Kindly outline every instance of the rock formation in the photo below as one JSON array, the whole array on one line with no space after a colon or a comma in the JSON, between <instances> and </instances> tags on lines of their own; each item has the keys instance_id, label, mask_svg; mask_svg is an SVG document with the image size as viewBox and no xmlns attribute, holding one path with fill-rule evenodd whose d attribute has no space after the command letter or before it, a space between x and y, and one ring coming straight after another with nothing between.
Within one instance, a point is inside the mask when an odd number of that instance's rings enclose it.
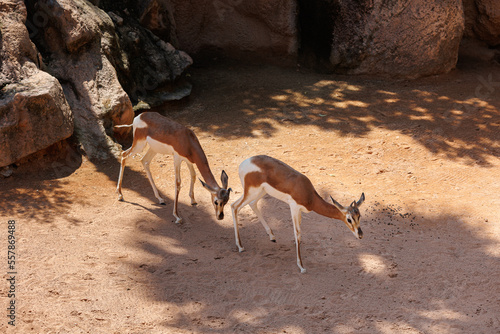
<instances>
[{"instance_id":1,"label":"rock formation","mask_svg":"<svg viewBox=\"0 0 500 334\"><path fill-rule=\"evenodd\" d=\"M130 99L119 83L114 65L125 68L129 65L119 46L113 23L106 13L84 0L61 0L55 1L41 0L32 3L29 8L32 20L43 16L43 26L33 33L33 38L43 56L43 60L47 67L47 71L56 77L62 85L67 100L74 115L75 134L87 155L92 159L105 159L120 152L120 148L106 133L106 129L111 130L112 124L130 124L134 116Z\"/></svg>"},{"instance_id":2,"label":"rock formation","mask_svg":"<svg viewBox=\"0 0 500 334\"><path fill-rule=\"evenodd\" d=\"M0 3L1 24L0 47L1 62L0 91L0 144L4 144L0 153L0 166L11 164L16 160L72 135L74 122L74 134L90 159L104 159L118 154L121 149L112 136L123 134L127 130L113 131L113 124L131 124L134 115L131 99L135 102L142 100L159 104L166 100L190 95L190 85L184 85L172 95L166 88L171 88L193 62L188 55L162 40L140 25L132 15L121 17L114 12L106 12L86 0L45 0L35 1L7 0ZM154 16L143 15L142 19L155 26L161 34L161 25ZM144 7L143 11L154 12L154 8Z\"/></svg>"},{"instance_id":3,"label":"rock formation","mask_svg":"<svg viewBox=\"0 0 500 334\"><path fill-rule=\"evenodd\" d=\"M191 85L176 85L184 72L193 62L190 56L186 53L176 49L169 43L162 40L147 29L140 25L138 21L130 17L125 16L121 11L114 11L109 13L114 22L121 49L129 60L126 69L122 66L117 67L118 76L123 87L133 102L144 101L151 105L159 105L166 101L181 98L191 94Z\"/></svg>"},{"instance_id":4,"label":"rock formation","mask_svg":"<svg viewBox=\"0 0 500 334\"><path fill-rule=\"evenodd\" d=\"M71 136L73 132L73 117L60 84L54 77L38 69L39 59L36 48L30 40L28 31L25 24L26 18L26 8L22 0L5 0L0 3L0 151L0 167L9 165L26 156L48 147Z\"/></svg>"},{"instance_id":5,"label":"rock formation","mask_svg":"<svg viewBox=\"0 0 500 334\"><path fill-rule=\"evenodd\" d=\"M333 41L330 61L337 71L352 74L361 74L378 75L390 77L411 78L448 72L457 64L458 50L464 27L464 17L461 0L436 0L421 2L409 0L391 1L375 0L373 1L345 1L336 3L336 14L333 30Z\"/></svg>"},{"instance_id":6,"label":"rock formation","mask_svg":"<svg viewBox=\"0 0 500 334\"><path fill-rule=\"evenodd\" d=\"M253 1L233 0L229 1L215 0L206 0L193 2L181 0L155 0L161 2L168 2L173 10L179 47L191 54L201 53L207 50L221 50L226 54L240 57L248 51L253 57L279 61L296 57L298 45L298 34L296 21L297 9L297 1L287 0L273 1L261 0Z\"/></svg>"},{"instance_id":7,"label":"rock formation","mask_svg":"<svg viewBox=\"0 0 500 334\"><path fill-rule=\"evenodd\" d=\"M477 15L474 17L472 29L473 29L476 37L480 40L485 42L492 47L500 45L500 2L496 0L476 0L475 5L477 9Z\"/></svg>"}]
</instances>

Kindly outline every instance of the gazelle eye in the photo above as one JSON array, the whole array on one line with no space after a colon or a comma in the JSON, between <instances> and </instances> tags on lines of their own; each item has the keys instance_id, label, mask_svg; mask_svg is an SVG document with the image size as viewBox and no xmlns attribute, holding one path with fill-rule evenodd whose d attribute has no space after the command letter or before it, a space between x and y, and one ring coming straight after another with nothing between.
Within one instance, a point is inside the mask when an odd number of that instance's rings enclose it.
<instances>
[{"instance_id":1,"label":"gazelle eye","mask_svg":"<svg viewBox=\"0 0 500 334\"><path fill-rule=\"evenodd\" d=\"M218 205L218 201L216 199L214 203L216 205Z\"/></svg>"},{"instance_id":2,"label":"gazelle eye","mask_svg":"<svg viewBox=\"0 0 500 334\"><path fill-rule=\"evenodd\" d=\"M347 219L348 223L352 224L352 220L349 218Z\"/></svg>"}]
</instances>

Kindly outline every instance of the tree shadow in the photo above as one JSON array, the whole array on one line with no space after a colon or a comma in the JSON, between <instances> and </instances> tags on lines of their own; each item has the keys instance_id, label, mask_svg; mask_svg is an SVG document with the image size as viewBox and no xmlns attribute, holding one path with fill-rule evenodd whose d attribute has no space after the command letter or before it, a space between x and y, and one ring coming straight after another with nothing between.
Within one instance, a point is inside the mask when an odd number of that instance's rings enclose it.
<instances>
[{"instance_id":1,"label":"tree shadow","mask_svg":"<svg viewBox=\"0 0 500 334\"><path fill-rule=\"evenodd\" d=\"M138 262L126 261L136 271L136 280L147 285L147 298L169 309L161 326L164 330L225 333L288 332L300 333L317 332L341 333L348 332L384 333L393 331L422 332L446 332L474 330L493 332L500 324L498 300L495 295L499 281L495 271L500 263L499 255L492 252L499 240L481 236L459 217L450 213L431 215L416 211L407 212L394 205L376 202L366 206L362 225L366 237L357 241L340 221L332 222L314 213L303 215L303 262L309 273L300 274L295 262L295 251L288 205L266 197L262 210L276 234L277 243L270 242L263 228L253 215L243 215L241 233L246 252L238 253L234 243L232 228L216 223L208 213L203 221L188 221L182 230L173 228L162 218L137 221L132 237L136 250L148 254Z\"/></svg>"},{"instance_id":2,"label":"tree shadow","mask_svg":"<svg viewBox=\"0 0 500 334\"><path fill-rule=\"evenodd\" d=\"M67 190L68 182L63 180L54 179L47 181L45 176L42 178L36 176L22 175L22 180L16 176L1 181L0 194L2 201L0 201L0 211L3 217L16 220L20 218L33 220L42 223L52 223L54 216L64 216L69 221L73 223L78 223L78 219L71 218L69 214L74 203L71 195Z\"/></svg>"},{"instance_id":3,"label":"tree shadow","mask_svg":"<svg viewBox=\"0 0 500 334\"><path fill-rule=\"evenodd\" d=\"M435 154L441 154L449 160L461 160L465 163L491 167L490 159L500 157L500 101L495 98L500 88L500 67L492 65L482 67L467 65L447 75L410 81L391 82L378 80L372 78L324 75L302 70L285 69L268 66L240 65L223 63L207 68L192 68L193 93L189 100L168 105L164 109L184 123L223 138L270 137L276 132L278 124L293 126L313 125L323 130L331 131L341 136L365 136L375 129L382 128L410 136L423 147ZM206 115L210 115L211 121L206 122Z\"/></svg>"},{"instance_id":4,"label":"tree shadow","mask_svg":"<svg viewBox=\"0 0 500 334\"><path fill-rule=\"evenodd\" d=\"M77 219L68 217L74 202L72 194L67 191L69 183L65 178L77 170L82 165L82 156L74 144L68 141L61 141L44 150L25 157L20 163L10 166L13 176L0 180L0 197L4 200L0 201L0 212L9 219L17 219L21 217L35 220L41 223L50 223L54 216L65 216L67 220L73 223L78 223Z\"/></svg>"}]
</instances>

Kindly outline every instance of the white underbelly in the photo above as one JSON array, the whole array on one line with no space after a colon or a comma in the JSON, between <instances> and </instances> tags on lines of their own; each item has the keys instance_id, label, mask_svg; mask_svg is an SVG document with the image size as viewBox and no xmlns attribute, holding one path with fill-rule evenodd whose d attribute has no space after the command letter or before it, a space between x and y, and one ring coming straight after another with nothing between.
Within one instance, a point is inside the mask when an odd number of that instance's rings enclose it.
<instances>
[{"instance_id":1,"label":"white underbelly","mask_svg":"<svg viewBox=\"0 0 500 334\"><path fill-rule=\"evenodd\" d=\"M148 136L147 141L150 146L153 150L159 154L172 155L174 155L175 151L173 147L172 146L158 141Z\"/></svg>"},{"instance_id":2,"label":"white underbelly","mask_svg":"<svg viewBox=\"0 0 500 334\"><path fill-rule=\"evenodd\" d=\"M278 199L286 203L292 207L296 207L301 210L299 211L306 212L310 212L305 207L299 204L294 200L292 196L286 193L280 191L276 189L267 183L263 183L261 186L266 192L268 194L273 197Z\"/></svg>"},{"instance_id":3,"label":"white underbelly","mask_svg":"<svg viewBox=\"0 0 500 334\"><path fill-rule=\"evenodd\" d=\"M172 155L175 157L174 162L176 158L180 160L177 161L183 162L183 161L189 164L192 164L188 159L180 155L174 150L173 146L163 143L152 138L148 136L147 141L151 148L153 150L159 154L168 155Z\"/></svg>"}]
</instances>

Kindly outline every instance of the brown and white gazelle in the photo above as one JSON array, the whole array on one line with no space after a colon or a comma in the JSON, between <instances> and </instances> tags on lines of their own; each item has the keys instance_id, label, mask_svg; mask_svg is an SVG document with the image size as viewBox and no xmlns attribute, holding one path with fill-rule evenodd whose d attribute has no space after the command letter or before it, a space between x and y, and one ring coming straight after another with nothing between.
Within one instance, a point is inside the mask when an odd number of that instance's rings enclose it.
<instances>
[{"instance_id":1,"label":"brown and white gazelle","mask_svg":"<svg viewBox=\"0 0 500 334\"><path fill-rule=\"evenodd\" d=\"M271 241L275 241L275 237L257 206L257 203L266 193L288 204L290 207L294 230L297 256L297 264L303 274L306 270L302 264L300 251L301 233L301 212L308 212L313 211L321 215L343 221L359 240L363 235L360 225L360 213L358 208L363 202L365 198L363 193L358 201L353 201L351 205L347 207L342 206L331 197L333 204L328 203L319 196L311 182L307 177L279 160L265 155L259 155L247 159L239 165L239 174L244 191L243 195L231 205L235 232L236 244L240 252L244 251L240 239L238 228L238 213L241 208L248 204L258 217L269 236Z\"/></svg>"},{"instance_id":2,"label":"brown and white gazelle","mask_svg":"<svg viewBox=\"0 0 500 334\"><path fill-rule=\"evenodd\" d=\"M127 125L119 125L114 127L133 127L133 142L131 147L122 153L121 160L121 166L117 188L119 200L123 200L121 187L126 160L129 156L142 152L148 143L150 148L141 160L154 193L160 204L165 204L159 194L152 177L149 166L152 159L156 154L168 154L174 156L175 179L176 183L173 213L177 224L182 221L177 209L178 197L181 185L180 167L182 162L186 162L190 172L191 178L189 195L193 206L197 204L194 197L194 186L196 175L193 164L196 165L205 182L200 180L202 184L211 194L217 218L221 221L224 217L223 208L228 201L231 189L228 189L228 175L222 170L221 177L222 187L219 186L211 171L205 154L196 136L193 131L174 121L155 112L144 112L134 118L133 124Z\"/></svg>"}]
</instances>

